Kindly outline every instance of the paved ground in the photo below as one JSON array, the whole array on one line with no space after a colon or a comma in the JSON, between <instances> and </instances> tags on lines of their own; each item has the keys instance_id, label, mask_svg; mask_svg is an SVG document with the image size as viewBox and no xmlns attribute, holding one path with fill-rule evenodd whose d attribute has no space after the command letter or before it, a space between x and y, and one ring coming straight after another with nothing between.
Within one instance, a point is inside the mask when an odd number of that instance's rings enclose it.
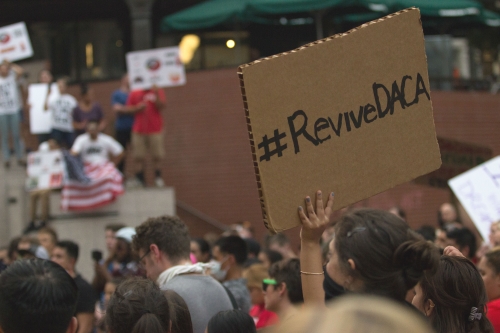
<instances>
[{"instance_id":1,"label":"paved ground","mask_svg":"<svg viewBox=\"0 0 500 333\"><path fill-rule=\"evenodd\" d=\"M51 196L51 215L57 217L50 223L57 231L61 240L66 239L75 240L80 246L80 256L77 266L78 271L86 278L90 280L93 276L91 253L93 249L105 250L104 233L105 225L118 222L131 226L137 226L149 217L175 214L175 192L173 188L166 187L162 189L139 189L128 191L113 204L89 215L82 214L76 215L68 214L59 210L59 194L55 193ZM29 211L27 195L24 189L25 169L14 165L7 171L0 165L0 246L7 245L9 239L20 234L27 223Z\"/></svg>"}]
</instances>

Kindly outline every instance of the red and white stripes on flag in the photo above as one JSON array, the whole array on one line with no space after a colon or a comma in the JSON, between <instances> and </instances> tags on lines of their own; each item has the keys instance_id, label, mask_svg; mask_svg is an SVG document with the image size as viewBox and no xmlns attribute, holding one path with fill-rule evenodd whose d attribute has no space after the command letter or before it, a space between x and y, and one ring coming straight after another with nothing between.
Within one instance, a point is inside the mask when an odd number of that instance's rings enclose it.
<instances>
[{"instance_id":1,"label":"red and white stripes on flag","mask_svg":"<svg viewBox=\"0 0 500 333\"><path fill-rule=\"evenodd\" d=\"M124 193L123 182L123 175L115 168L114 164L109 161L104 164L85 164L84 169L85 174L92 180L89 184L84 184L74 180L67 180L62 190L61 210L85 210L94 209L110 203L116 200L116 198Z\"/></svg>"}]
</instances>

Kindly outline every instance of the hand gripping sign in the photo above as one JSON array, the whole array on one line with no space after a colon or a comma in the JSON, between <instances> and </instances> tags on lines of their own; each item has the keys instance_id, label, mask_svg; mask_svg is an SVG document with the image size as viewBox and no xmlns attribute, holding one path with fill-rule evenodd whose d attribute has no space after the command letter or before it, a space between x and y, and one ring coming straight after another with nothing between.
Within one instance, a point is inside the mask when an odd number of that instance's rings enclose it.
<instances>
[{"instance_id":1,"label":"hand gripping sign","mask_svg":"<svg viewBox=\"0 0 500 333\"><path fill-rule=\"evenodd\" d=\"M333 36L304 46L298 49L241 66L239 73L263 216L265 225L274 233L300 225L297 209L307 195L313 196L318 189L335 192L334 210L342 208L439 168L441 161L435 132L424 45L424 38L418 9L411 8L363 25L346 33Z\"/></svg>"}]
</instances>

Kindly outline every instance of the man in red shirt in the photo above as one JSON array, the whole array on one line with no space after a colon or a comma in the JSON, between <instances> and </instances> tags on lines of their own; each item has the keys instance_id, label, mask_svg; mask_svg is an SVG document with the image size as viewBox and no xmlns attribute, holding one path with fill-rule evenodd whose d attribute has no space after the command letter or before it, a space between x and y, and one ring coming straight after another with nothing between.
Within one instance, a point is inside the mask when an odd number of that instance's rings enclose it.
<instances>
[{"instance_id":1,"label":"man in red shirt","mask_svg":"<svg viewBox=\"0 0 500 333\"><path fill-rule=\"evenodd\" d=\"M128 111L135 114L134 123L132 129L132 136L131 140L134 158L139 168L136 174L136 180L131 181L134 185L140 182L144 186L144 162L147 151L152 155L155 169L155 183L157 187L164 187L164 182L161 175L161 161L164 155L163 138L162 134L163 126L163 121L161 111L166 106L166 99L164 91L155 86L150 89L142 90L135 90L130 93L127 100Z\"/></svg>"}]
</instances>

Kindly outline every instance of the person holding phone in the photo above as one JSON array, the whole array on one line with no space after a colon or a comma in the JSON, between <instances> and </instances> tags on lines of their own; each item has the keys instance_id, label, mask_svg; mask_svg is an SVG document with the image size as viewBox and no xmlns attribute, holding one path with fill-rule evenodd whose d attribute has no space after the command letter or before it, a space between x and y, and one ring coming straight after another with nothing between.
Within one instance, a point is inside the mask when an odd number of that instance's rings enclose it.
<instances>
[{"instance_id":1,"label":"person holding phone","mask_svg":"<svg viewBox=\"0 0 500 333\"><path fill-rule=\"evenodd\" d=\"M115 232L116 244L113 253L113 261L107 260L106 268L98 263L102 260L102 252L94 250L92 253L92 258L96 264L96 277L94 278L93 285L95 290L101 293L104 289L105 284L115 278L126 277L145 276L144 272L140 267L138 263L138 259L133 252L131 247L132 239L135 234L135 229L130 227L125 227Z\"/></svg>"}]
</instances>

